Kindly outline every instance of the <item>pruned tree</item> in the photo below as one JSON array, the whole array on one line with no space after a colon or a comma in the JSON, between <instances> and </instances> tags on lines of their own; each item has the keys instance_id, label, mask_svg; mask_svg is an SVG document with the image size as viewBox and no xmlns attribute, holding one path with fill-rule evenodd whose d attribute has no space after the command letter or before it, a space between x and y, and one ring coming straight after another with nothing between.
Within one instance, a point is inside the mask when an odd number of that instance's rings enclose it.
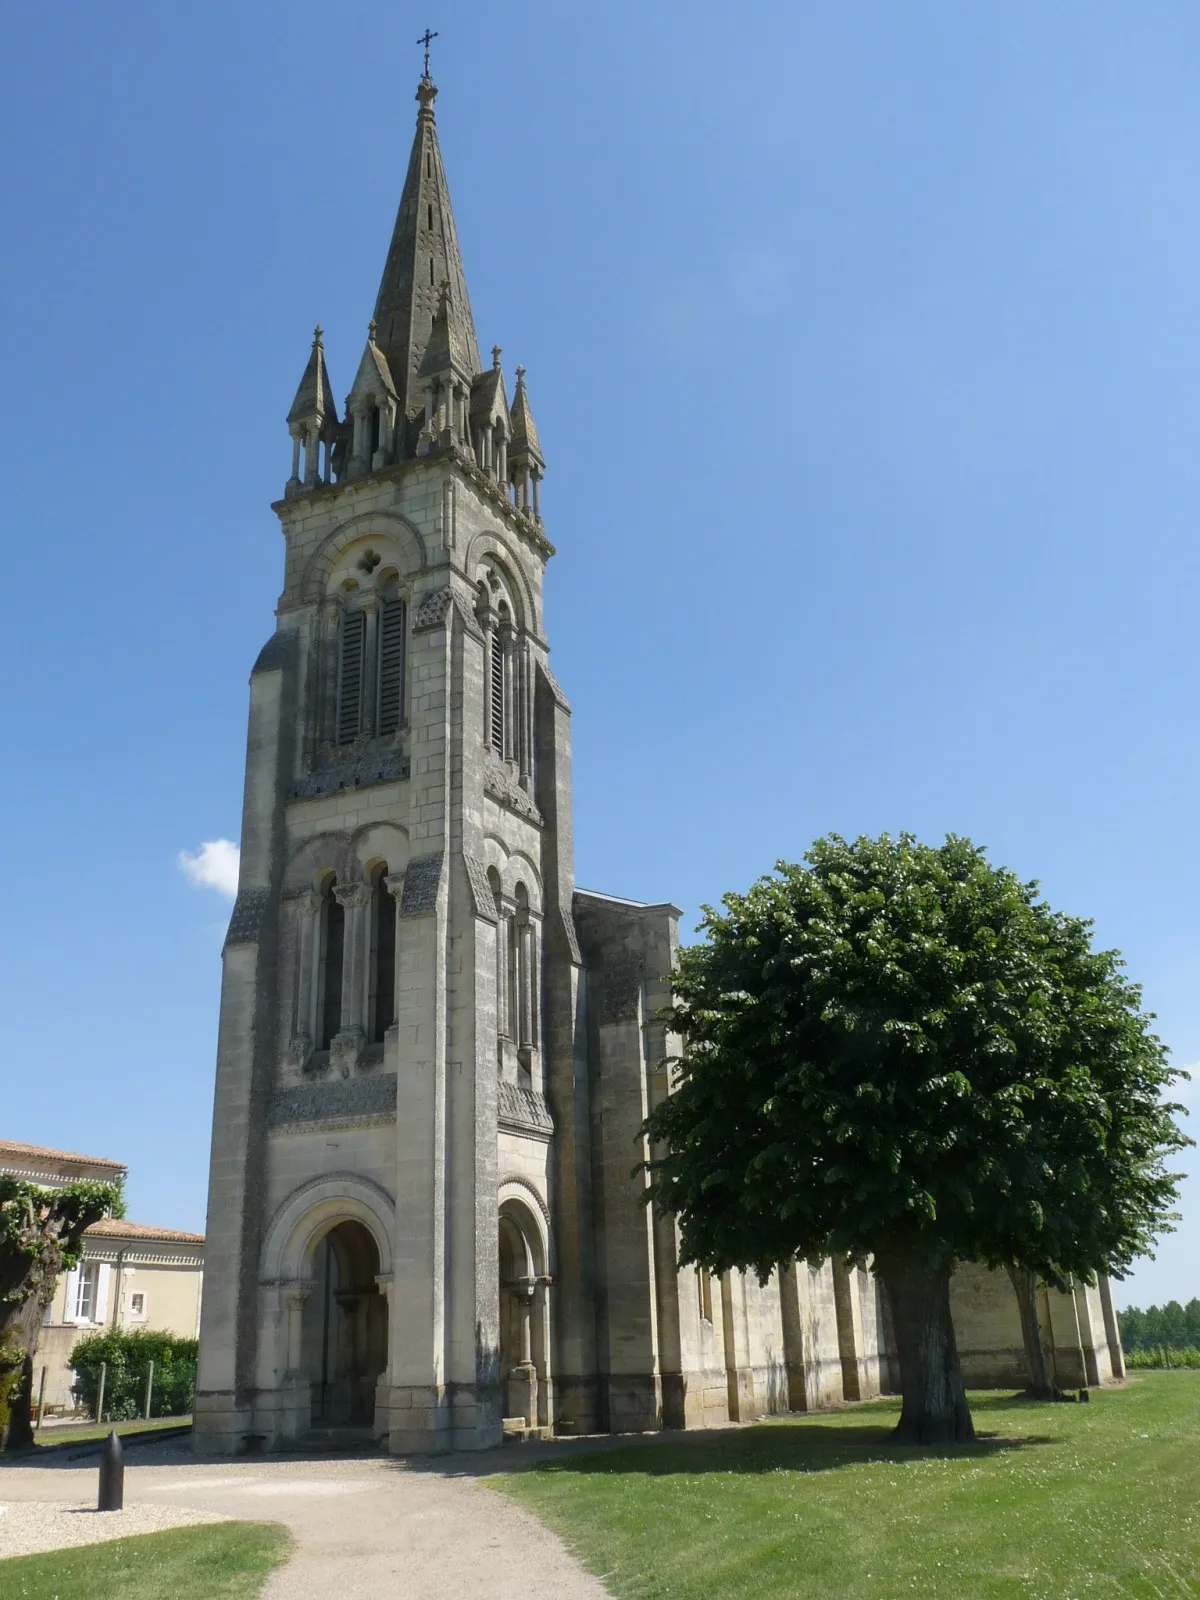
<instances>
[{"instance_id":1,"label":"pruned tree","mask_svg":"<svg viewBox=\"0 0 1200 1600\"><path fill-rule=\"evenodd\" d=\"M887 836L850 843L834 835L816 842L802 866L787 864L704 915L705 941L680 952L670 1024L683 1044L672 1091L645 1122L652 1145L648 1199L680 1220L680 1257L715 1271L754 1268L764 1280L777 1262L871 1255L890 1304L902 1379L901 1441L940 1442L973 1438L950 1314L950 1273L962 1260L1016 1266L1064 1287L1067 1275L1121 1274L1172 1221L1177 1179L1165 1163L1187 1143L1161 1093L1177 1078L1116 952L1093 950L1089 923L1050 910L1034 885L990 864L969 840L953 837L937 848Z\"/></svg>"},{"instance_id":2,"label":"pruned tree","mask_svg":"<svg viewBox=\"0 0 1200 1600\"><path fill-rule=\"evenodd\" d=\"M31 1442L30 1409L33 1360L45 1310L52 1302L59 1274L77 1263L86 1227L106 1215L121 1215L122 1196L118 1185L83 1180L53 1190L0 1173L0 1449L14 1449Z\"/></svg>"}]
</instances>

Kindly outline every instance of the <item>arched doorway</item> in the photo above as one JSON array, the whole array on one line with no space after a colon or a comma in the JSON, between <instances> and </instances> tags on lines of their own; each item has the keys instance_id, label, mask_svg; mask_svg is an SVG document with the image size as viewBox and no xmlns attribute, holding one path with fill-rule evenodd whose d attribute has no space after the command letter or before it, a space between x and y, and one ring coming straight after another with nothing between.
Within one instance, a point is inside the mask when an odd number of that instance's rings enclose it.
<instances>
[{"instance_id":1,"label":"arched doorway","mask_svg":"<svg viewBox=\"0 0 1200 1600\"><path fill-rule=\"evenodd\" d=\"M500 1364L504 1418L511 1422L521 1421L526 1428L552 1426L552 1403L549 1358L549 1277L546 1271L545 1249L540 1230L527 1210L520 1202L509 1200L502 1205L499 1220L500 1335Z\"/></svg>"},{"instance_id":2,"label":"arched doorway","mask_svg":"<svg viewBox=\"0 0 1200 1600\"><path fill-rule=\"evenodd\" d=\"M374 1421L376 1384L387 1365L388 1320L386 1299L376 1282L380 1269L379 1251L369 1230L360 1221L344 1220L331 1227L314 1244L310 1279L314 1286L304 1307L302 1330L302 1368L310 1383L312 1424L320 1427L366 1425Z\"/></svg>"}]
</instances>

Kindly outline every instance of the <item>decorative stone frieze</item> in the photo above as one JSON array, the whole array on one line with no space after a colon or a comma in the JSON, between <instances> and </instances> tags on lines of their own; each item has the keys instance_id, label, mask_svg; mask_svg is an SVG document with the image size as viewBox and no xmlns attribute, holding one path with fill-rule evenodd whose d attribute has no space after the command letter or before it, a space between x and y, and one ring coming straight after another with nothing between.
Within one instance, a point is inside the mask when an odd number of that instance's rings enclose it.
<instances>
[{"instance_id":1,"label":"decorative stone frieze","mask_svg":"<svg viewBox=\"0 0 1200 1600\"><path fill-rule=\"evenodd\" d=\"M291 798L296 799L315 798L346 790L355 790L377 784L409 779L411 763L405 751L397 745L390 744L386 747L365 750L326 765L301 778L294 784Z\"/></svg>"},{"instance_id":2,"label":"decorative stone frieze","mask_svg":"<svg viewBox=\"0 0 1200 1600\"><path fill-rule=\"evenodd\" d=\"M399 914L403 917L413 917L431 914L436 906L437 895L440 887L443 862L443 851L410 860L406 870Z\"/></svg>"},{"instance_id":3,"label":"decorative stone frieze","mask_svg":"<svg viewBox=\"0 0 1200 1600\"><path fill-rule=\"evenodd\" d=\"M275 1090L270 1101L267 1120L270 1128L297 1131L309 1126L327 1128L394 1119L396 1107L396 1080L393 1073L376 1073L346 1080L337 1079Z\"/></svg>"},{"instance_id":4,"label":"decorative stone frieze","mask_svg":"<svg viewBox=\"0 0 1200 1600\"><path fill-rule=\"evenodd\" d=\"M500 1128L548 1142L554 1137L554 1122L544 1095L523 1086L502 1080L498 1085L498 1121Z\"/></svg>"},{"instance_id":5,"label":"decorative stone frieze","mask_svg":"<svg viewBox=\"0 0 1200 1600\"><path fill-rule=\"evenodd\" d=\"M499 921L491 886L488 881L486 868L482 861L468 854L464 854L468 885L471 895L475 915L493 922Z\"/></svg>"},{"instance_id":6,"label":"decorative stone frieze","mask_svg":"<svg viewBox=\"0 0 1200 1600\"><path fill-rule=\"evenodd\" d=\"M540 811L512 774L507 766L494 758L490 758L485 762L484 775L484 789L491 797L539 827L544 826L544 820Z\"/></svg>"}]
</instances>

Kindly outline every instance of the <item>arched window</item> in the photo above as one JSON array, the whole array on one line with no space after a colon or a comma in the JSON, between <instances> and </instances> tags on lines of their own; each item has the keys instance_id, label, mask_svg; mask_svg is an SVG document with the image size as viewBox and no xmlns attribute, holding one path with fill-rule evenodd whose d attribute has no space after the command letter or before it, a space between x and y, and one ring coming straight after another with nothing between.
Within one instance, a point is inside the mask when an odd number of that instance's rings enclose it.
<instances>
[{"instance_id":1,"label":"arched window","mask_svg":"<svg viewBox=\"0 0 1200 1600\"><path fill-rule=\"evenodd\" d=\"M532 1052L537 1042L536 1018L537 996L536 971L536 951L533 925L531 921L528 892L523 884L519 884L515 891L516 909L511 923L513 934L511 945L516 972L515 995L515 1013L512 1031L518 1050L522 1081L531 1086Z\"/></svg>"},{"instance_id":2,"label":"arched window","mask_svg":"<svg viewBox=\"0 0 1200 1600\"><path fill-rule=\"evenodd\" d=\"M489 741L496 754L503 759L509 745L511 650L511 624L507 606L501 601L498 625L491 629L489 635Z\"/></svg>"},{"instance_id":3,"label":"arched window","mask_svg":"<svg viewBox=\"0 0 1200 1600\"><path fill-rule=\"evenodd\" d=\"M374 876L371 907L372 985L370 1042L383 1043L385 1033L395 1020L396 904L387 884L387 868L386 864L380 866Z\"/></svg>"},{"instance_id":4,"label":"arched window","mask_svg":"<svg viewBox=\"0 0 1200 1600\"><path fill-rule=\"evenodd\" d=\"M320 971L318 1014L319 1023L317 1049L328 1050L341 1027L345 916L344 910L333 894L334 880L331 876L322 889Z\"/></svg>"},{"instance_id":5,"label":"arched window","mask_svg":"<svg viewBox=\"0 0 1200 1600\"><path fill-rule=\"evenodd\" d=\"M340 744L352 744L359 736L394 733L405 724L405 659L408 642L408 606L397 591L400 577L392 565L375 574L381 560L378 550L367 549L354 565L367 583L364 590L354 575L342 582L342 612L339 621L333 739Z\"/></svg>"},{"instance_id":6,"label":"arched window","mask_svg":"<svg viewBox=\"0 0 1200 1600\"><path fill-rule=\"evenodd\" d=\"M506 1011L506 946L506 927L503 909L499 873L493 866L486 872L496 915L495 972L495 1003L497 1060L502 1064L503 1049L502 1042L507 1030Z\"/></svg>"}]
</instances>

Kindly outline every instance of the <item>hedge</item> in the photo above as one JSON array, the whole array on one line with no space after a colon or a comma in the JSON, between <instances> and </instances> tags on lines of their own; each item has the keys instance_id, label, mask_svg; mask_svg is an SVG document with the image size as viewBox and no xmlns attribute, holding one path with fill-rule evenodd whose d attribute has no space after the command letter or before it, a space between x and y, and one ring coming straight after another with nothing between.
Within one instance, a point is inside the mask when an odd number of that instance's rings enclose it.
<instances>
[{"instance_id":1,"label":"hedge","mask_svg":"<svg viewBox=\"0 0 1200 1600\"><path fill-rule=\"evenodd\" d=\"M194 1396L198 1342L163 1332L141 1330L130 1332L115 1331L85 1337L76 1344L70 1359L77 1378L72 1391L95 1418L102 1362L107 1366L102 1420L123 1421L143 1416L147 1375L151 1360L154 1364L151 1416L179 1416L191 1413Z\"/></svg>"}]
</instances>

